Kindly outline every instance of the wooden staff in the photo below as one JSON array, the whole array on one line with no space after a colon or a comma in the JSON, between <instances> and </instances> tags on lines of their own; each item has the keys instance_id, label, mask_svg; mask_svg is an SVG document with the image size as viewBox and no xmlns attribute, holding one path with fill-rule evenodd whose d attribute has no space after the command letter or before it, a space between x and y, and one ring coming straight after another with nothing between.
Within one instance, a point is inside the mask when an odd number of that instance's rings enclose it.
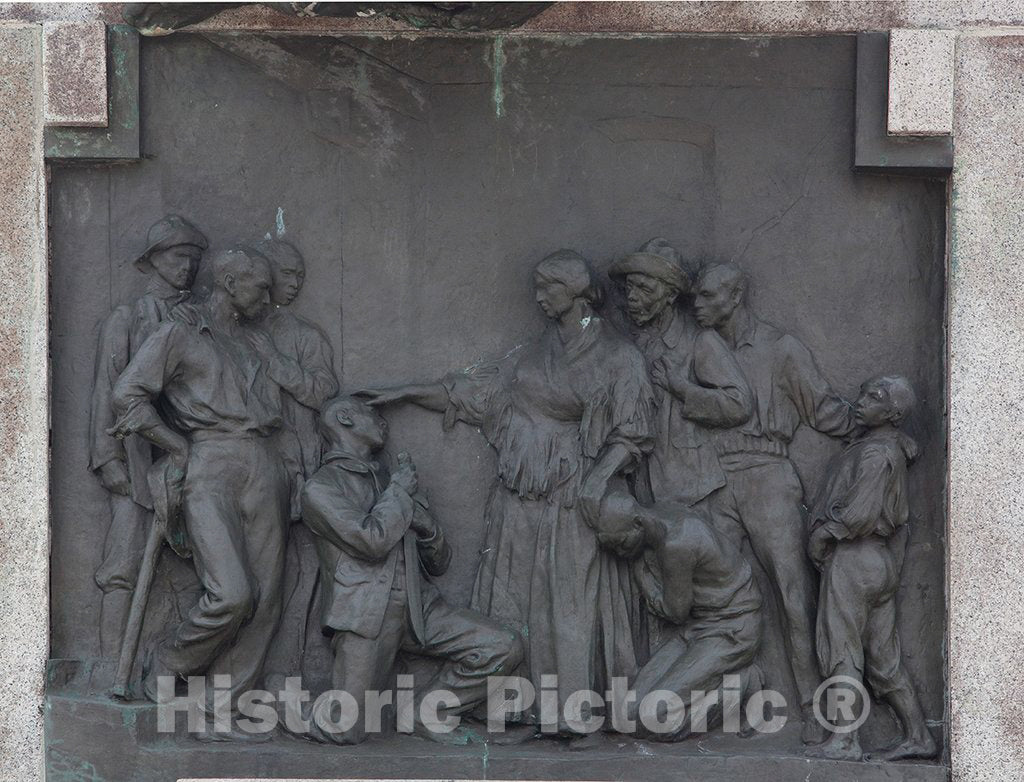
<instances>
[{"instance_id":1,"label":"wooden staff","mask_svg":"<svg viewBox=\"0 0 1024 782\"><path fill-rule=\"evenodd\" d=\"M130 690L129 681L140 640L143 622L155 571L165 534L164 525L155 514L150 528L132 599L111 694L118 699L128 699Z\"/></svg>"}]
</instances>

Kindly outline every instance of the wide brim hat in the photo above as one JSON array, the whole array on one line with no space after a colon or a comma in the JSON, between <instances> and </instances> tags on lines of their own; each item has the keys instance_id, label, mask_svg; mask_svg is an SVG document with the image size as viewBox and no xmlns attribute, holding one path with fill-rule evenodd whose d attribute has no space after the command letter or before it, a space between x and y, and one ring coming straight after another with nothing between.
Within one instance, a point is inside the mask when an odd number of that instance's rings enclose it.
<instances>
[{"instance_id":1,"label":"wide brim hat","mask_svg":"<svg viewBox=\"0 0 1024 782\"><path fill-rule=\"evenodd\" d=\"M642 274L661 281L673 287L678 291L685 292L689 290L689 278L680 266L662 255L649 252L635 252L616 260L609 269L608 274L614 279L620 279L634 273Z\"/></svg>"},{"instance_id":2,"label":"wide brim hat","mask_svg":"<svg viewBox=\"0 0 1024 782\"><path fill-rule=\"evenodd\" d=\"M154 224L147 233L147 247L133 262L136 267L144 271L148 271L152 268L149 259L152 254L175 246L184 245L195 246L202 250L206 250L209 245L208 240L202 232L188 221L178 215L169 215Z\"/></svg>"}]
</instances>

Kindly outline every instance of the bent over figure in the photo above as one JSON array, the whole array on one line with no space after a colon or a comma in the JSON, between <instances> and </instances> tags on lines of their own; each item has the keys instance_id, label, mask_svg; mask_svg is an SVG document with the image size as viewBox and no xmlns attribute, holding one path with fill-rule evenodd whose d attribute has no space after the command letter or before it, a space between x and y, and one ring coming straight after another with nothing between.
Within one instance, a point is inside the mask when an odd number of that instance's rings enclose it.
<instances>
[{"instance_id":1,"label":"bent over figure","mask_svg":"<svg viewBox=\"0 0 1024 782\"><path fill-rule=\"evenodd\" d=\"M686 738L695 728L693 721L698 713L707 716L702 730L721 725L726 699L722 691L726 676L737 677L741 702L761 688L762 678L755 661L762 639L762 598L751 570L739 551L694 511L680 504L661 504L645 508L626 493L610 493L602 507L599 537L602 545L633 562L633 571L649 609L673 629L639 672L633 685L636 695L629 718L636 719L640 705L648 694L664 690L677 694L684 708L676 714L670 706L663 722L669 729L661 734L637 726L645 737L666 742ZM704 707L695 701L705 694L711 695Z\"/></svg>"}]
</instances>

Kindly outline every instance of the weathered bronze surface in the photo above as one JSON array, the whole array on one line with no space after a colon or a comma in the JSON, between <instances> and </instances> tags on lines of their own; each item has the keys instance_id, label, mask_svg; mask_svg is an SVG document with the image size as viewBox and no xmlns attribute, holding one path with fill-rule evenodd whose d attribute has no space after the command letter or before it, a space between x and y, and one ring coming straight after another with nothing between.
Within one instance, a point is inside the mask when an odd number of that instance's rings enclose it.
<instances>
[{"instance_id":1,"label":"weathered bronze surface","mask_svg":"<svg viewBox=\"0 0 1024 782\"><path fill-rule=\"evenodd\" d=\"M347 775L665 779L676 773L788 779L810 760L837 779L885 779L897 760L909 779L941 779L945 684L942 639L945 505L943 187L937 180L869 176L851 170L856 41L844 38L739 40L357 39L183 35L143 42L143 160L133 167L56 169L53 178L54 357L53 636L49 729L51 773L89 763L100 777L147 780L240 772L297 776L335 773L343 757ZM313 697L267 732L246 729L244 692L283 689L296 676ZM187 677L200 675L201 735L159 732L154 702L185 694ZM362 722L337 728L347 706L316 695L343 689L367 712L366 690L396 690L382 734ZM839 675L855 682L871 710L864 724L816 717ZM570 714L582 691L604 696L622 683L638 696L619 713L591 703ZM680 720L664 733L642 719L654 692L674 694L654 721ZM517 675L538 697L517 703L492 681ZM762 708L768 690L785 700L783 726ZM427 701L458 730L438 732L420 709ZM258 760L235 747L265 741ZM694 691L715 696L702 713ZM119 725L93 740L94 725ZM430 701L442 689L458 703Z\"/></svg>"}]
</instances>

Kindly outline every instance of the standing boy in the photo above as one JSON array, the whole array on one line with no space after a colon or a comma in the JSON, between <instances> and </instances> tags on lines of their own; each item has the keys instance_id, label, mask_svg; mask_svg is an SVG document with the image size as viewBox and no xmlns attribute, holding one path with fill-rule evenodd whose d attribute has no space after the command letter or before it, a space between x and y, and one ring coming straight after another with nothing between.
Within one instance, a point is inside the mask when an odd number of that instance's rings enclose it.
<instances>
[{"instance_id":1,"label":"standing boy","mask_svg":"<svg viewBox=\"0 0 1024 782\"><path fill-rule=\"evenodd\" d=\"M917 444L898 428L914 405L914 394L907 379L889 375L865 382L855 406L856 422L866 430L843 450L830 472L812 511L809 555L822 574L817 622L817 653L823 677L844 676L861 683L866 678L876 696L891 705L906 732L904 740L878 754L878 759L893 760L933 757L938 748L926 726L922 709L902 659L896 624L896 598L906 542L905 525L909 517L907 467L917 454ZM808 754L834 759L859 760L863 757L857 730L848 724ZM852 716L861 715L865 707L858 692Z\"/></svg>"}]
</instances>

